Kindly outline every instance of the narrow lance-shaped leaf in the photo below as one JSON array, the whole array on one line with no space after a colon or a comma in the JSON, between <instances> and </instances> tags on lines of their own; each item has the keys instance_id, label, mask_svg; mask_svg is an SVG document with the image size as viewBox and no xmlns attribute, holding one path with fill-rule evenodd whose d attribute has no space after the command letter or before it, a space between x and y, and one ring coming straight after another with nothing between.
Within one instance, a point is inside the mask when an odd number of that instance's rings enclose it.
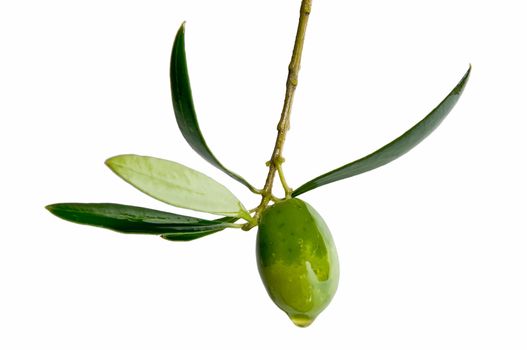
<instances>
[{"instance_id":1,"label":"narrow lance-shaped leaf","mask_svg":"<svg viewBox=\"0 0 527 350\"><path fill-rule=\"evenodd\" d=\"M183 23L178 32L175 39L172 51L170 67L170 73L173 107L178 125L182 134L190 146L201 156L211 164L255 192L255 188L239 175L231 171L223 166L214 155L206 143L199 126L194 106L190 82L188 72L185 48L185 24Z\"/></svg>"},{"instance_id":2,"label":"narrow lance-shaped leaf","mask_svg":"<svg viewBox=\"0 0 527 350\"><path fill-rule=\"evenodd\" d=\"M324 185L363 173L374 169L384 165L398 158L406 153L423 140L435 130L452 109L457 102L465 87L470 75L471 68L470 67L458 84L442 102L423 119L410 129L393 141L374 152L362 158L319 176L309 181L298 188L291 195L296 196Z\"/></svg>"},{"instance_id":3,"label":"narrow lance-shaped leaf","mask_svg":"<svg viewBox=\"0 0 527 350\"><path fill-rule=\"evenodd\" d=\"M135 155L120 155L107 160L106 164L120 177L141 191L159 200L177 207L227 216L244 218L248 220L252 220L250 215L240 202L227 188L211 178L197 171L175 162L151 157Z\"/></svg>"},{"instance_id":4,"label":"narrow lance-shaped leaf","mask_svg":"<svg viewBox=\"0 0 527 350\"><path fill-rule=\"evenodd\" d=\"M110 203L58 203L46 206L50 212L58 217L71 222L104 228L123 233L134 234L144 234L161 235L166 234L185 235L188 237L197 236L193 239L201 237L203 232L216 232L229 227L228 223L233 222L238 218L224 218L216 220L208 220L161 211L146 208Z\"/></svg>"}]
</instances>

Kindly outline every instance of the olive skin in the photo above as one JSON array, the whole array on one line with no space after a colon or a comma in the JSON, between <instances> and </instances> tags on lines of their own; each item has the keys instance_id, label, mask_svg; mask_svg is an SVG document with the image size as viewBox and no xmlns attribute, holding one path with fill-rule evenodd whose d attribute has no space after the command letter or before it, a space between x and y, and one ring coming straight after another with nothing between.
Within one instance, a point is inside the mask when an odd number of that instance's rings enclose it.
<instances>
[{"instance_id":1,"label":"olive skin","mask_svg":"<svg viewBox=\"0 0 527 350\"><path fill-rule=\"evenodd\" d=\"M270 297L279 308L283 310L296 325L302 327L309 326L314 320L329 304L337 289L339 277L339 266L337 252L329 229L320 215L307 203L299 199L294 198L281 201L265 209L260 220L257 237L256 252L258 269L264 285Z\"/></svg>"}]
</instances>

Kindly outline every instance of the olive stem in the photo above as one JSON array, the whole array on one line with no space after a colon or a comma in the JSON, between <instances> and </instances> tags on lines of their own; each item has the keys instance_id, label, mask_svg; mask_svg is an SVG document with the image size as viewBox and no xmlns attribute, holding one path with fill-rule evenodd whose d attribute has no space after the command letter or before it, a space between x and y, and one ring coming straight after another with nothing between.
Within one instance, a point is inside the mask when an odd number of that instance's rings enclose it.
<instances>
[{"instance_id":1,"label":"olive stem","mask_svg":"<svg viewBox=\"0 0 527 350\"><path fill-rule=\"evenodd\" d=\"M302 0L299 21L293 51L291 61L288 68L288 75L286 83L286 91L282 113L277 128L278 133L270 161L268 163L269 169L265 184L261 194L262 198L260 203L255 212L254 218L256 223L258 223L262 213L273 197L272 190L276 172L278 171L282 185L286 194L286 198L291 198L292 189L288 187L282 170L282 164L284 161L282 154L287 132L290 126L290 118L295 91L298 84L298 77L305 37L309 16L311 12L312 0ZM249 230L255 226L254 222L250 222L242 229Z\"/></svg>"},{"instance_id":2,"label":"olive stem","mask_svg":"<svg viewBox=\"0 0 527 350\"><path fill-rule=\"evenodd\" d=\"M283 170L281 165L278 165L277 167L277 171L279 175L280 180L285 192L285 198L290 199L293 191L293 189L289 187L287 183L284 175Z\"/></svg>"}]
</instances>

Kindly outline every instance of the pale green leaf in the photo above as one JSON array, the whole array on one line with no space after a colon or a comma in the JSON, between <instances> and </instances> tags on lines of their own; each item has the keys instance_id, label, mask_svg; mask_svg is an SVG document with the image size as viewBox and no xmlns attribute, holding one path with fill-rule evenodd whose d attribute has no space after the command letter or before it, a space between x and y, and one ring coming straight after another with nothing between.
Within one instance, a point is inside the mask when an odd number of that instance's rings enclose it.
<instances>
[{"instance_id":1,"label":"pale green leaf","mask_svg":"<svg viewBox=\"0 0 527 350\"><path fill-rule=\"evenodd\" d=\"M152 157L135 155L121 155L108 159L106 163L110 169L127 182L146 194L166 203L177 207L215 214L251 219L250 215L240 202L226 187L209 177L197 171L175 162Z\"/></svg>"}]
</instances>

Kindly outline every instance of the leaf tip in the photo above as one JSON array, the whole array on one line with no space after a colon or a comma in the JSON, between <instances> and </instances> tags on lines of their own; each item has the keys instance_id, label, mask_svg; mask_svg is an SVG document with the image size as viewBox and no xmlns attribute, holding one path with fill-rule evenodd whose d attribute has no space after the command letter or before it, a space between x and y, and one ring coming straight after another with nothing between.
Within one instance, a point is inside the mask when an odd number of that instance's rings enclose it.
<instances>
[{"instance_id":1,"label":"leaf tip","mask_svg":"<svg viewBox=\"0 0 527 350\"><path fill-rule=\"evenodd\" d=\"M104 164L110 168L112 168L112 166L114 162L117 157L118 156L113 156L115 157L111 157L105 160Z\"/></svg>"},{"instance_id":2,"label":"leaf tip","mask_svg":"<svg viewBox=\"0 0 527 350\"><path fill-rule=\"evenodd\" d=\"M180 26L178 30L176 35L176 39L178 39L184 37L186 28L186 21L183 21Z\"/></svg>"},{"instance_id":3,"label":"leaf tip","mask_svg":"<svg viewBox=\"0 0 527 350\"><path fill-rule=\"evenodd\" d=\"M472 69L472 65L473 64L469 63L469 66L467 71L465 75L466 79L467 78L470 76Z\"/></svg>"},{"instance_id":4,"label":"leaf tip","mask_svg":"<svg viewBox=\"0 0 527 350\"><path fill-rule=\"evenodd\" d=\"M467 84L470 77L472 68L472 64L469 63L469 65L468 69L458 84L454 89L452 92L452 94L459 95L461 95L465 88L465 87Z\"/></svg>"},{"instance_id":5,"label":"leaf tip","mask_svg":"<svg viewBox=\"0 0 527 350\"><path fill-rule=\"evenodd\" d=\"M50 204L45 206L46 211L47 210L53 215L60 218L63 218L61 214L63 209L64 203L56 203L54 204Z\"/></svg>"},{"instance_id":6,"label":"leaf tip","mask_svg":"<svg viewBox=\"0 0 527 350\"><path fill-rule=\"evenodd\" d=\"M118 155L109 158L105 160L105 165L109 167L110 169L114 170L114 168L120 164L123 160L132 156L134 155Z\"/></svg>"}]
</instances>

